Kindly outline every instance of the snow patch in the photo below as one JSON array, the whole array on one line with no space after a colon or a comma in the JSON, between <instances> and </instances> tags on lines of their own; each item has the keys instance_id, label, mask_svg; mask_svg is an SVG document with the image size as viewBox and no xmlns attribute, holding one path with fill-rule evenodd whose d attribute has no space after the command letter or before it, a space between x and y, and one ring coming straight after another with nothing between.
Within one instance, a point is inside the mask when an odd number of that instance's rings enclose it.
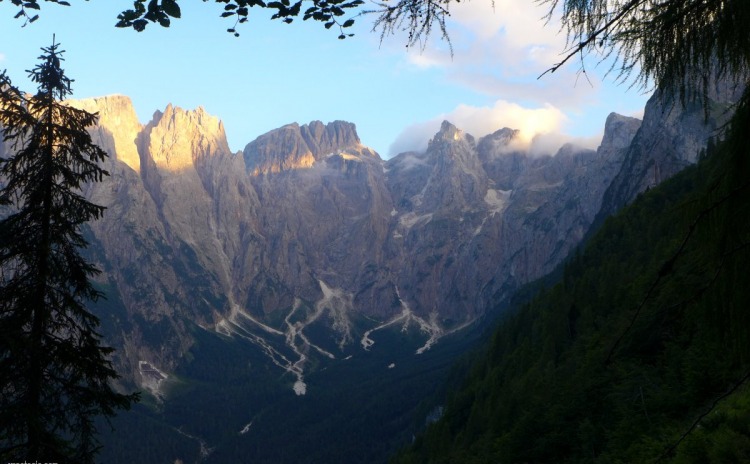
<instances>
[{"instance_id":1,"label":"snow patch","mask_svg":"<svg viewBox=\"0 0 750 464\"><path fill-rule=\"evenodd\" d=\"M201 438L187 433L182 430L182 428L172 428L181 435L198 442L200 449L200 454L201 458L196 462L199 462L206 458L213 452L214 448L209 448L206 442Z\"/></svg>"},{"instance_id":2,"label":"snow patch","mask_svg":"<svg viewBox=\"0 0 750 464\"><path fill-rule=\"evenodd\" d=\"M500 213L506 209L512 190L502 190L488 189L484 199L485 202L489 207L490 212L494 214L496 213Z\"/></svg>"},{"instance_id":3,"label":"snow patch","mask_svg":"<svg viewBox=\"0 0 750 464\"><path fill-rule=\"evenodd\" d=\"M347 153L342 151L343 152L335 152L325 155L325 158L329 158L334 156L338 156L345 160L362 161L358 156Z\"/></svg>"},{"instance_id":4,"label":"snow patch","mask_svg":"<svg viewBox=\"0 0 750 464\"><path fill-rule=\"evenodd\" d=\"M437 312L430 313L430 322L426 321L417 317L416 321L419 325L420 330L427 333L430 336L426 343L416 351L416 354L422 354L428 350L445 334L442 328L437 321Z\"/></svg>"},{"instance_id":5,"label":"snow patch","mask_svg":"<svg viewBox=\"0 0 750 464\"><path fill-rule=\"evenodd\" d=\"M301 396L306 394L307 386L302 380L297 380L294 384L293 389L294 391L297 396Z\"/></svg>"},{"instance_id":6,"label":"snow patch","mask_svg":"<svg viewBox=\"0 0 750 464\"><path fill-rule=\"evenodd\" d=\"M242 435L243 435L249 432L251 425L252 427L253 421L252 421L250 422L244 426L244 428L240 430L239 434Z\"/></svg>"},{"instance_id":7,"label":"snow patch","mask_svg":"<svg viewBox=\"0 0 750 464\"><path fill-rule=\"evenodd\" d=\"M238 305L233 304L229 316L216 324L216 332L229 336L238 336L258 346L271 362L285 371L297 377L297 382L303 382L303 365L306 357L302 350L293 343L296 338L297 330L296 328L287 332L283 332L261 323L244 311ZM254 325L269 334L275 336L284 336L286 344L290 346L298 359L293 361L270 344L267 340L251 331ZM288 324L289 318L297 308L296 301L294 307L285 320ZM300 394L295 388L295 393Z\"/></svg>"},{"instance_id":8,"label":"snow patch","mask_svg":"<svg viewBox=\"0 0 750 464\"><path fill-rule=\"evenodd\" d=\"M497 214L502 213L507 208L512 190L502 190L488 189L484 198L485 203L488 205L489 214L483 219L481 224L474 230L473 237L479 236L488 218L493 217Z\"/></svg>"},{"instance_id":9,"label":"snow patch","mask_svg":"<svg viewBox=\"0 0 750 464\"><path fill-rule=\"evenodd\" d=\"M361 162L361 159L358 157L357 156L342 152L340 155L343 159L348 160L353 160Z\"/></svg>"},{"instance_id":10,"label":"snow patch","mask_svg":"<svg viewBox=\"0 0 750 464\"><path fill-rule=\"evenodd\" d=\"M353 296L344 292L343 290L330 287L322 280L318 280L323 296L321 300L317 302L315 306L318 316L327 310L330 316L333 320L332 328L342 336L338 344L341 349L352 340L351 331L351 323L349 319L348 312L353 306Z\"/></svg>"},{"instance_id":11,"label":"snow patch","mask_svg":"<svg viewBox=\"0 0 750 464\"><path fill-rule=\"evenodd\" d=\"M401 297L398 287L394 288L402 308L401 312L390 319L375 327L365 332L360 341L362 348L367 351L376 343L370 336L374 332L398 323L402 323L401 331L406 332L411 324L415 324L420 331L428 335L428 339L423 346L416 350L417 355L422 354L428 350L444 336L460 330L468 326L473 321L469 321L459 326L447 331L441 327L438 321L438 316L436 312L431 313L428 321L414 314L407 303Z\"/></svg>"},{"instance_id":12,"label":"snow patch","mask_svg":"<svg viewBox=\"0 0 750 464\"><path fill-rule=\"evenodd\" d=\"M162 398L163 394L160 389L164 382L170 377L151 363L143 360L139 360L139 365L138 369L142 379L141 386L158 398Z\"/></svg>"},{"instance_id":13,"label":"snow patch","mask_svg":"<svg viewBox=\"0 0 750 464\"><path fill-rule=\"evenodd\" d=\"M433 213L430 213L422 215L418 215L412 212L411 212L404 215L399 218L399 224L407 229L412 227L418 223L422 222L426 223L430 222L433 216Z\"/></svg>"},{"instance_id":14,"label":"snow patch","mask_svg":"<svg viewBox=\"0 0 750 464\"><path fill-rule=\"evenodd\" d=\"M388 365L388 369L392 369L395 368L396 364L394 363L392 363Z\"/></svg>"},{"instance_id":15,"label":"snow patch","mask_svg":"<svg viewBox=\"0 0 750 464\"><path fill-rule=\"evenodd\" d=\"M334 354L315 344L304 333L305 329L326 313L333 321L332 328L342 336L338 343L341 348L352 340L351 325L348 314L352 306L353 296L340 289L328 286L324 281L318 280L323 296L307 314L299 314L303 309L302 300L296 299L290 311L283 320L283 331L267 325L253 317L234 303L229 315L215 325L216 332L232 337L237 336L249 341L259 347L272 363L296 377L292 388L296 395L305 395L307 388L305 381L305 367L311 349L330 359L336 359ZM284 344L290 349L292 354L279 351L263 336L256 333L258 328L270 337L283 337Z\"/></svg>"}]
</instances>

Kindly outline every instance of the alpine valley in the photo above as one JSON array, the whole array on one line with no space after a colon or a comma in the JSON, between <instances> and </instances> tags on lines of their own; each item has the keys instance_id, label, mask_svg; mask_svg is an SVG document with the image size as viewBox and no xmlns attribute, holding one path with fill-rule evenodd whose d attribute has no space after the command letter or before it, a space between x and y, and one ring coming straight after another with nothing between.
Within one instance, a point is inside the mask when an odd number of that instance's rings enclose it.
<instances>
[{"instance_id":1,"label":"alpine valley","mask_svg":"<svg viewBox=\"0 0 750 464\"><path fill-rule=\"evenodd\" d=\"M642 121L612 113L604 124L604 136L597 151L563 145L555 155L531 156L518 147L518 131L505 127L477 140L446 121L423 152L404 152L386 161L360 141L352 122L290 124L256 138L241 152L231 153L220 121L199 108L190 112L170 105L142 126L127 96L113 96L70 102L101 116L93 138L110 154L105 167L111 174L104 182L88 186L85 195L108 208L103 219L88 225L89 257L102 271L96 283L108 296L95 306L106 342L117 349L113 358L125 390L144 390L141 405L116 417L114 433L104 426L102 463L213 462L382 462L441 412L430 400L441 396L452 365L482 338L519 288L554 271L595 227L643 192L695 162L711 136L730 117L726 110L739 96L735 88L715 86L708 111L698 105L685 107L651 98Z\"/></svg>"}]
</instances>

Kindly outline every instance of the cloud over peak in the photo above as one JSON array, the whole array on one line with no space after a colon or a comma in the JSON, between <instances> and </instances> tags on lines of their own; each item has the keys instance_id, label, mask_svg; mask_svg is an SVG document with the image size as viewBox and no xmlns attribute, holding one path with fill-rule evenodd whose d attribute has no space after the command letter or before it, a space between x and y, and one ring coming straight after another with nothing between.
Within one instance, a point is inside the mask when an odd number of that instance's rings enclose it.
<instances>
[{"instance_id":1,"label":"cloud over peak","mask_svg":"<svg viewBox=\"0 0 750 464\"><path fill-rule=\"evenodd\" d=\"M505 127L520 130L513 148L535 154L554 154L563 143L573 141L572 138L562 135L562 128L567 119L564 113L554 106L546 104L536 108L529 108L504 100L497 100L492 107L479 107L461 104L449 113L442 114L429 120L413 124L404 129L390 146L389 155L394 156L405 151L425 151L428 141L440 128L442 121L447 120L466 132L478 138L485 136ZM578 141L579 145L591 146L591 141Z\"/></svg>"}]
</instances>

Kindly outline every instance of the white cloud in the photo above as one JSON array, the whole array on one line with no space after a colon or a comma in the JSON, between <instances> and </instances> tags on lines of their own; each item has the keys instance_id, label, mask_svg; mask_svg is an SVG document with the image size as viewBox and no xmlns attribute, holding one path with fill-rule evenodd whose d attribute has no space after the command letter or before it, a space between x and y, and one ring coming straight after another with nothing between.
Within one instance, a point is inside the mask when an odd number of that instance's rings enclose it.
<instances>
[{"instance_id":1,"label":"white cloud","mask_svg":"<svg viewBox=\"0 0 750 464\"><path fill-rule=\"evenodd\" d=\"M572 137L561 132L554 132L541 134L537 134L533 139L528 149L529 154L533 156L540 155L556 154L559 149L565 144L571 144L581 148L596 149L600 145L603 134L603 129L599 134L589 137Z\"/></svg>"},{"instance_id":2,"label":"white cloud","mask_svg":"<svg viewBox=\"0 0 750 464\"><path fill-rule=\"evenodd\" d=\"M404 152L415 151L421 152L426 149L428 140L439 130L442 119L439 117L428 121L415 123L408 126L399 134L389 147L388 158Z\"/></svg>"},{"instance_id":3,"label":"white cloud","mask_svg":"<svg viewBox=\"0 0 750 464\"><path fill-rule=\"evenodd\" d=\"M0 62L2 62L6 59L6 55L0 52Z\"/></svg>"},{"instance_id":4,"label":"white cloud","mask_svg":"<svg viewBox=\"0 0 750 464\"><path fill-rule=\"evenodd\" d=\"M547 6L530 0L494 0L494 9L490 0L474 0L451 4L451 18L448 26L453 48L452 56L447 45L434 36L423 50L411 50L403 63L415 70L441 73L452 86L470 90L485 97L472 96L473 102L484 106L457 104L466 97L450 100L451 95L435 95L454 109L423 122L418 122L402 131L388 150L391 156L407 150L425 150L428 141L438 130L442 120L448 120L478 138L506 126L522 131L523 148L534 154L556 152L563 143L570 143L589 148L596 148L601 140L604 118L611 111L622 111L637 102L645 102L645 96L632 93L624 95L626 88L617 89L605 83L608 63L599 63L594 55L585 60L585 73L581 72L581 61L572 60L554 73L542 74L563 59L566 48L566 36L560 25L557 12L546 23ZM584 138L570 136L566 132L585 134Z\"/></svg>"},{"instance_id":5,"label":"white cloud","mask_svg":"<svg viewBox=\"0 0 750 464\"><path fill-rule=\"evenodd\" d=\"M472 33L476 41L486 44L495 43L497 48L501 49L504 55L514 57L516 62L520 57L546 64L560 52L565 43L565 37L557 32L561 29L558 23L546 23L544 18L548 11L546 6L527 0L495 0L494 7L488 2L478 1L455 3L451 12L452 21Z\"/></svg>"},{"instance_id":6,"label":"white cloud","mask_svg":"<svg viewBox=\"0 0 750 464\"><path fill-rule=\"evenodd\" d=\"M499 99L492 107L480 107L461 104L449 113L442 114L430 120L413 124L403 130L390 147L389 153L391 156L408 151L422 151L426 148L428 141L438 131L443 120L447 120L466 132L478 138L494 132L505 127L520 130L520 135L514 148L528 151L533 154L554 154L563 143L570 142L589 147L597 145L598 140L586 139L574 139L562 133L563 127L568 118L560 109L548 104L535 108L527 108L515 103Z\"/></svg>"},{"instance_id":7,"label":"white cloud","mask_svg":"<svg viewBox=\"0 0 750 464\"><path fill-rule=\"evenodd\" d=\"M407 153L397 159L399 168L404 171L420 166L427 165L426 161L418 156L413 155Z\"/></svg>"},{"instance_id":8,"label":"white cloud","mask_svg":"<svg viewBox=\"0 0 750 464\"><path fill-rule=\"evenodd\" d=\"M536 77L553 64L559 60L559 54L565 49L565 37L560 32L560 24L544 21L547 8L529 0L495 0L493 7L490 1L474 1L453 3L451 7L451 17L448 28L455 55L451 57L449 48L436 37L432 37L427 47L423 51L415 50L410 54L410 61L421 67L426 63L454 68L461 68L469 64L482 65L491 64L491 68L510 75L532 74Z\"/></svg>"},{"instance_id":9,"label":"white cloud","mask_svg":"<svg viewBox=\"0 0 750 464\"><path fill-rule=\"evenodd\" d=\"M566 36L557 20L546 21L548 6L529 0L495 0L494 5L486 0L475 0L451 4L451 17L448 28L453 48L452 57L449 47L436 36L432 37L424 49L413 49L407 56L408 63L419 69L429 68L442 70L450 81L493 98L541 104L548 103L563 109L571 109L596 102L603 86L601 77L608 70L604 65L597 67L596 56L586 62L586 74L579 73L580 62L574 60L553 74L541 75L562 59L566 46Z\"/></svg>"}]
</instances>

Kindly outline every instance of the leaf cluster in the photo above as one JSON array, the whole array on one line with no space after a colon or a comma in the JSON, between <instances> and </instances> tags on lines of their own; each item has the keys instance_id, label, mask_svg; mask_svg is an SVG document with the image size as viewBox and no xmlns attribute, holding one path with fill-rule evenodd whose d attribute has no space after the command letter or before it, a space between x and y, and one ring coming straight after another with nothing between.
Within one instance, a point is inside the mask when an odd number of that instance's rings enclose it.
<instances>
[{"instance_id":1,"label":"leaf cluster","mask_svg":"<svg viewBox=\"0 0 750 464\"><path fill-rule=\"evenodd\" d=\"M19 7L19 9L13 18L17 19L22 18L24 19L23 27L38 20L39 16L35 11L41 10L38 0L9 0L13 5ZM46 1L65 6L70 6L70 2L63 0L44 0ZM33 10L30 12L27 10Z\"/></svg>"},{"instance_id":2,"label":"leaf cluster","mask_svg":"<svg viewBox=\"0 0 750 464\"><path fill-rule=\"evenodd\" d=\"M302 14L303 20L312 20L322 22L327 30L337 25L340 39L353 36L344 31L354 25L355 19L353 13L346 19L341 18L364 4L364 0L298 0L293 3L289 0L277 0L269 2L262 0L202 0L206 2L212 1L221 7L220 17L235 20L234 25L226 31L239 37L237 26L248 21L251 8L255 7L273 11L272 19L280 19L285 23L290 24ZM179 0L133 0L133 7L122 11L117 17L116 28L131 28L139 32L145 30L149 24L158 24L163 27L169 27L172 20L182 16ZM40 0L10 0L11 3L19 7L16 18L24 18L24 25L36 21L40 15L29 13L30 9L35 12L41 9ZM69 1L59 0L43 0L61 5L70 6Z\"/></svg>"},{"instance_id":3,"label":"leaf cluster","mask_svg":"<svg viewBox=\"0 0 750 464\"><path fill-rule=\"evenodd\" d=\"M176 0L149 0L147 6L145 0L134 1L133 9L123 11L118 17L118 21L115 27L131 27L137 31L143 31L149 23L157 23L163 27L169 27L171 23L170 18L181 18L181 10Z\"/></svg>"},{"instance_id":4,"label":"leaf cluster","mask_svg":"<svg viewBox=\"0 0 750 464\"><path fill-rule=\"evenodd\" d=\"M293 3L288 0L272 1L267 3L262 0L213 0L217 3L224 5L219 17L235 19L235 24L226 31L238 37L237 25L247 23L251 7L265 8L275 12L270 19L279 19L288 24L292 23L295 17L299 16L302 10L303 0L299 0ZM149 0L146 6L146 0L135 0L133 9L125 11L118 16L117 27L132 27L138 31L144 30L148 23L157 23L167 28L170 24L169 17L179 18L181 13L177 0ZM343 29L351 27L354 23L354 19L350 18L340 22L338 18L345 15L347 11L358 7L363 4L363 0L304 0L306 4L311 5L304 11L303 20L312 19L316 21L323 22L326 29L330 29L333 25L338 25L341 32L339 38L344 39L352 34L344 34Z\"/></svg>"}]
</instances>

